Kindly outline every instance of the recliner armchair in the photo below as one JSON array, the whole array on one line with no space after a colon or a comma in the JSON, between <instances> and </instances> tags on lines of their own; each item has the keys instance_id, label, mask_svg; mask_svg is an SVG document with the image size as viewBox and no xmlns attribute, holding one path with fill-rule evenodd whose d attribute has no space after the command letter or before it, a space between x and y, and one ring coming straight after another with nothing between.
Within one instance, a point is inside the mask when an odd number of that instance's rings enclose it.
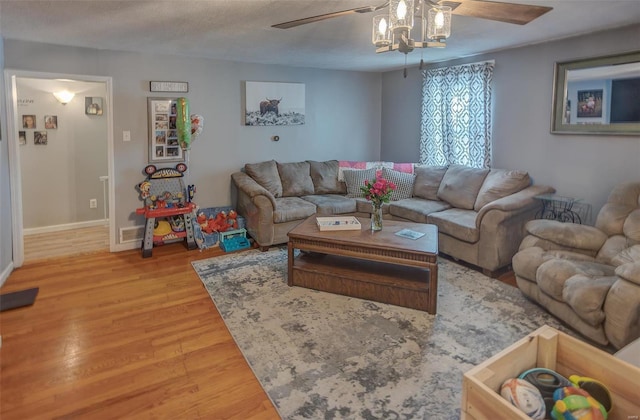
<instances>
[{"instance_id":1,"label":"recliner armchair","mask_svg":"<svg viewBox=\"0 0 640 420\"><path fill-rule=\"evenodd\" d=\"M591 226L547 220L532 220L525 226L527 233L512 261L518 287L528 297L586 337L602 345L610 344L617 348L621 348L640 336L640 181L616 186L598 214L595 226Z\"/></svg>"}]
</instances>

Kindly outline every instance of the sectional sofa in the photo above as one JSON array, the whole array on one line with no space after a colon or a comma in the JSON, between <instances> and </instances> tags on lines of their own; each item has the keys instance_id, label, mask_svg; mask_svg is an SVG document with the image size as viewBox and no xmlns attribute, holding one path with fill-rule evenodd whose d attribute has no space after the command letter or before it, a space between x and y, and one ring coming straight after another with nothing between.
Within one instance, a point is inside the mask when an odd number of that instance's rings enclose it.
<instances>
[{"instance_id":1,"label":"sectional sofa","mask_svg":"<svg viewBox=\"0 0 640 420\"><path fill-rule=\"evenodd\" d=\"M524 224L534 218L541 205L536 195L553 192L553 187L533 185L528 173L516 170L480 169L457 165L439 167L387 162L310 161L283 163L271 160L263 162L246 164L242 170L232 174L234 204L239 214L245 218L246 229L262 249L287 242L287 233L305 218L314 215L352 215L369 218L372 211L371 203L362 197L360 189L366 179L373 179L380 175L394 182L398 187L391 197L391 202L383 206L383 218L434 224L439 228L439 252L477 266L490 275L509 264L525 234Z\"/></svg>"}]
</instances>

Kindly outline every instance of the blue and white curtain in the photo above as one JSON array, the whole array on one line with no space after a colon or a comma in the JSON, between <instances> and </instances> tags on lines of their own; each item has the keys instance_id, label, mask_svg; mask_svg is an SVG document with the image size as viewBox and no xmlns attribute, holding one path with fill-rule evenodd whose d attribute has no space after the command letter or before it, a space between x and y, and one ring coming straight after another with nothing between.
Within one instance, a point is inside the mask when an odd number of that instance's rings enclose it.
<instances>
[{"instance_id":1,"label":"blue and white curtain","mask_svg":"<svg viewBox=\"0 0 640 420\"><path fill-rule=\"evenodd\" d=\"M492 101L491 85L494 63L488 62L451 67L423 71L423 78L420 153L420 163L428 165L439 165L458 164L480 168L491 167L492 145L491 133L492 129Z\"/></svg>"}]
</instances>

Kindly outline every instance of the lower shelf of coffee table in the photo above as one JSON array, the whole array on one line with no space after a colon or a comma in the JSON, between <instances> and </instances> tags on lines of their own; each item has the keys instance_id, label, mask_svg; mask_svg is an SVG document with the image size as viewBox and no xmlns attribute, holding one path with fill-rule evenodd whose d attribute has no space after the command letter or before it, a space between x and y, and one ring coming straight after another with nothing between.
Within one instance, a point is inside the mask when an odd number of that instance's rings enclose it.
<instances>
[{"instance_id":1,"label":"lower shelf of coffee table","mask_svg":"<svg viewBox=\"0 0 640 420\"><path fill-rule=\"evenodd\" d=\"M435 308L429 308L429 295L431 291L429 283L429 270L424 268L412 267L365 260L354 258L314 253L301 253L295 260L293 268L293 277L288 284L292 286L299 286L332 293L392 304L435 313Z\"/></svg>"}]
</instances>

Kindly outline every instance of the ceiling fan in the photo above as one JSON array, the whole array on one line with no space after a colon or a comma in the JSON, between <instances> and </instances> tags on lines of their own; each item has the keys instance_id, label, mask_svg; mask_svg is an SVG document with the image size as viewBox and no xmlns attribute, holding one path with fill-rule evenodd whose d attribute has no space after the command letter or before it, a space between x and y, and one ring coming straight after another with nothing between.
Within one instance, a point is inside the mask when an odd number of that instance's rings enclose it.
<instances>
[{"instance_id":1,"label":"ceiling fan","mask_svg":"<svg viewBox=\"0 0 640 420\"><path fill-rule=\"evenodd\" d=\"M551 7L490 1L484 0L431 0L430 3L451 7L452 14L479 18L523 25L528 23L552 9ZM366 13L375 12L390 6L388 1L378 6L366 6L313 16L272 25L272 27L282 29L288 29L302 25L325 20L355 13Z\"/></svg>"}]
</instances>

